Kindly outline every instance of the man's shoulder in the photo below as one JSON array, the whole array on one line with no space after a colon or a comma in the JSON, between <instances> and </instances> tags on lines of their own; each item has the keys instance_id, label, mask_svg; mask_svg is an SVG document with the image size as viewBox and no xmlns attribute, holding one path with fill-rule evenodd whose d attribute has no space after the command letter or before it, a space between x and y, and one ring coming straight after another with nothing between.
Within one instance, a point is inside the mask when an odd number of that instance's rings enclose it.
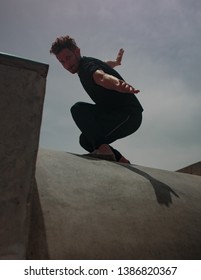
<instances>
[{"instance_id":1,"label":"man's shoulder","mask_svg":"<svg viewBox=\"0 0 201 280\"><path fill-rule=\"evenodd\" d=\"M91 57L83 56L81 60L83 64L104 64L106 63L101 60L97 58Z\"/></svg>"},{"instance_id":2,"label":"man's shoulder","mask_svg":"<svg viewBox=\"0 0 201 280\"><path fill-rule=\"evenodd\" d=\"M123 79L119 73L114 69L110 67L107 63L99 59L93 57L89 57L83 56L81 60L80 76L82 72L82 74L85 75L88 73L92 74L97 70L102 70L106 73L114 76L118 78L123 80Z\"/></svg>"},{"instance_id":3,"label":"man's shoulder","mask_svg":"<svg viewBox=\"0 0 201 280\"><path fill-rule=\"evenodd\" d=\"M86 76L88 74L86 73L92 74L97 70L102 68L103 66L104 68L104 62L102 62L102 61L98 59L93 57L89 57L83 56L81 60L80 66L79 71L80 69L79 73L80 77L82 75Z\"/></svg>"}]
</instances>

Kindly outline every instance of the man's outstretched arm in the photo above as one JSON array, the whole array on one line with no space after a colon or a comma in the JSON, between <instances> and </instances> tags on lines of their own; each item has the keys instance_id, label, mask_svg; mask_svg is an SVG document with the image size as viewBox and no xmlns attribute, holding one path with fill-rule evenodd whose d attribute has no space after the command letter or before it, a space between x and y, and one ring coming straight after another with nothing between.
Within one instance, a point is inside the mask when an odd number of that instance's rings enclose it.
<instances>
[{"instance_id":1,"label":"man's outstretched arm","mask_svg":"<svg viewBox=\"0 0 201 280\"><path fill-rule=\"evenodd\" d=\"M126 82L117 78L114 76L108 74L101 70L96 70L93 75L94 82L99 85L107 89L114 90L123 93L138 94L136 93L141 92L132 86L130 85Z\"/></svg>"},{"instance_id":2,"label":"man's outstretched arm","mask_svg":"<svg viewBox=\"0 0 201 280\"><path fill-rule=\"evenodd\" d=\"M106 65L107 64L111 67L113 68L117 66L121 65L122 58L124 53L124 50L121 48L119 51L115 60L110 60L112 61L108 60L110 61L106 61Z\"/></svg>"}]
</instances>

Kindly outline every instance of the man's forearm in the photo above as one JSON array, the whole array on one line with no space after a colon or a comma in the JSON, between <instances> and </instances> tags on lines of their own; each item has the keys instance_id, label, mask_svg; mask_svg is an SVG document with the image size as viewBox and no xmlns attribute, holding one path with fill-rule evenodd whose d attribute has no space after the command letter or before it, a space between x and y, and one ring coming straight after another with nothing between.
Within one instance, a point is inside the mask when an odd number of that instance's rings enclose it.
<instances>
[{"instance_id":1,"label":"man's forearm","mask_svg":"<svg viewBox=\"0 0 201 280\"><path fill-rule=\"evenodd\" d=\"M133 87L124 81L121 80L111 75L105 73L101 71L97 71L94 75L94 81L99 85L110 90L114 90L123 93L131 93L131 94L135 93L135 94L139 92L140 91L133 88Z\"/></svg>"},{"instance_id":2,"label":"man's forearm","mask_svg":"<svg viewBox=\"0 0 201 280\"><path fill-rule=\"evenodd\" d=\"M115 60L113 61L105 61L105 63L109 65L111 68L115 68L116 66L121 65Z\"/></svg>"},{"instance_id":3,"label":"man's forearm","mask_svg":"<svg viewBox=\"0 0 201 280\"><path fill-rule=\"evenodd\" d=\"M119 84L119 79L115 77L108 74L103 74L100 80L99 86L100 85L108 89L113 90L118 90Z\"/></svg>"}]
</instances>

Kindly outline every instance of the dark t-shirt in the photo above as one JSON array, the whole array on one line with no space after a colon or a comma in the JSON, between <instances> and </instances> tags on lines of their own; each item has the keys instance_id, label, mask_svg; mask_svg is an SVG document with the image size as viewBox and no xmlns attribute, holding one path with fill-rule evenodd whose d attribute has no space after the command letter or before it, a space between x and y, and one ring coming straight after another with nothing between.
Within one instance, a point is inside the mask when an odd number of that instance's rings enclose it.
<instances>
[{"instance_id":1,"label":"dark t-shirt","mask_svg":"<svg viewBox=\"0 0 201 280\"><path fill-rule=\"evenodd\" d=\"M142 112L143 108L137 98L134 94L126 93L121 93L117 91L107 89L103 87L96 84L93 79L93 75L96 70L102 70L106 73L114 76L122 80L123 79L118 72L102 61L94 58L88 57L82 57L79 68L79 72L78 74L81 82L84 88L90 97L94 102L96 104L107 109L122 109L126 107L132 111L138 111Z\"/></svg>"}]
</instances>

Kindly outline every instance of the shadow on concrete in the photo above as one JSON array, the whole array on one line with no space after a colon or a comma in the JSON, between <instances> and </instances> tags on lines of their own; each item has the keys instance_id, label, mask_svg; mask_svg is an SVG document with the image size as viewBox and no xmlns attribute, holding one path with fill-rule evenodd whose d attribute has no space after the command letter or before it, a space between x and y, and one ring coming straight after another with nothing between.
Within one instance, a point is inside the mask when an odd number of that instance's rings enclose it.
<instances>
[{"instance_id":1,"label":"shadow on concrete","mask_svg":"<svg viewBox=\"0 0 201 280\"><path fill-rule=\"evenodd\" d=\"M26 259L31 260L48 260L49 258L47 239L46 235L45 226L42 210L38 191L36 180L35 181L33 192L30 219L29 240L28 242Z\"/></svg>"},{"instance_id":2,"label":"shadow on concrete","mask_svg":"<svg viewBox=\"0 0 201 280\"><path fill-rule=\"evenodd\" d=\"M142 176L148 180L149 180L151 184L153 187L157 200L157 201L159 204L163 204L168 207L169 207L170 204L172 204L172 199L171 194L178 198L179 198L179 195L170 188L169 186L162 182L154 178L150 175L149 174L134 167L126 164L115 163L134 172Z\"/></svg>"},{"instance_id":3,"label":"shadow on concrete","mask_svg":"<svg viewBox=\"0 0 201 280\"><path fill-rule=\"evenodd\" d=\"M158 203L162 205L164 205L168 207L173 203L172 200L172 196L170 195L173 195L178 198L179 198L179 195L174 191L166 184L154 178L150 175L147 173L136 168L131 165L118 163L119 162L109 161L115 164L117 164L125 168L142 176L148 180L151 184L153 187L156 197ZM102 160L104 159L95 158L84 155L72 154L81 157L88 160Z\"/></svg>"}]
</instances>

